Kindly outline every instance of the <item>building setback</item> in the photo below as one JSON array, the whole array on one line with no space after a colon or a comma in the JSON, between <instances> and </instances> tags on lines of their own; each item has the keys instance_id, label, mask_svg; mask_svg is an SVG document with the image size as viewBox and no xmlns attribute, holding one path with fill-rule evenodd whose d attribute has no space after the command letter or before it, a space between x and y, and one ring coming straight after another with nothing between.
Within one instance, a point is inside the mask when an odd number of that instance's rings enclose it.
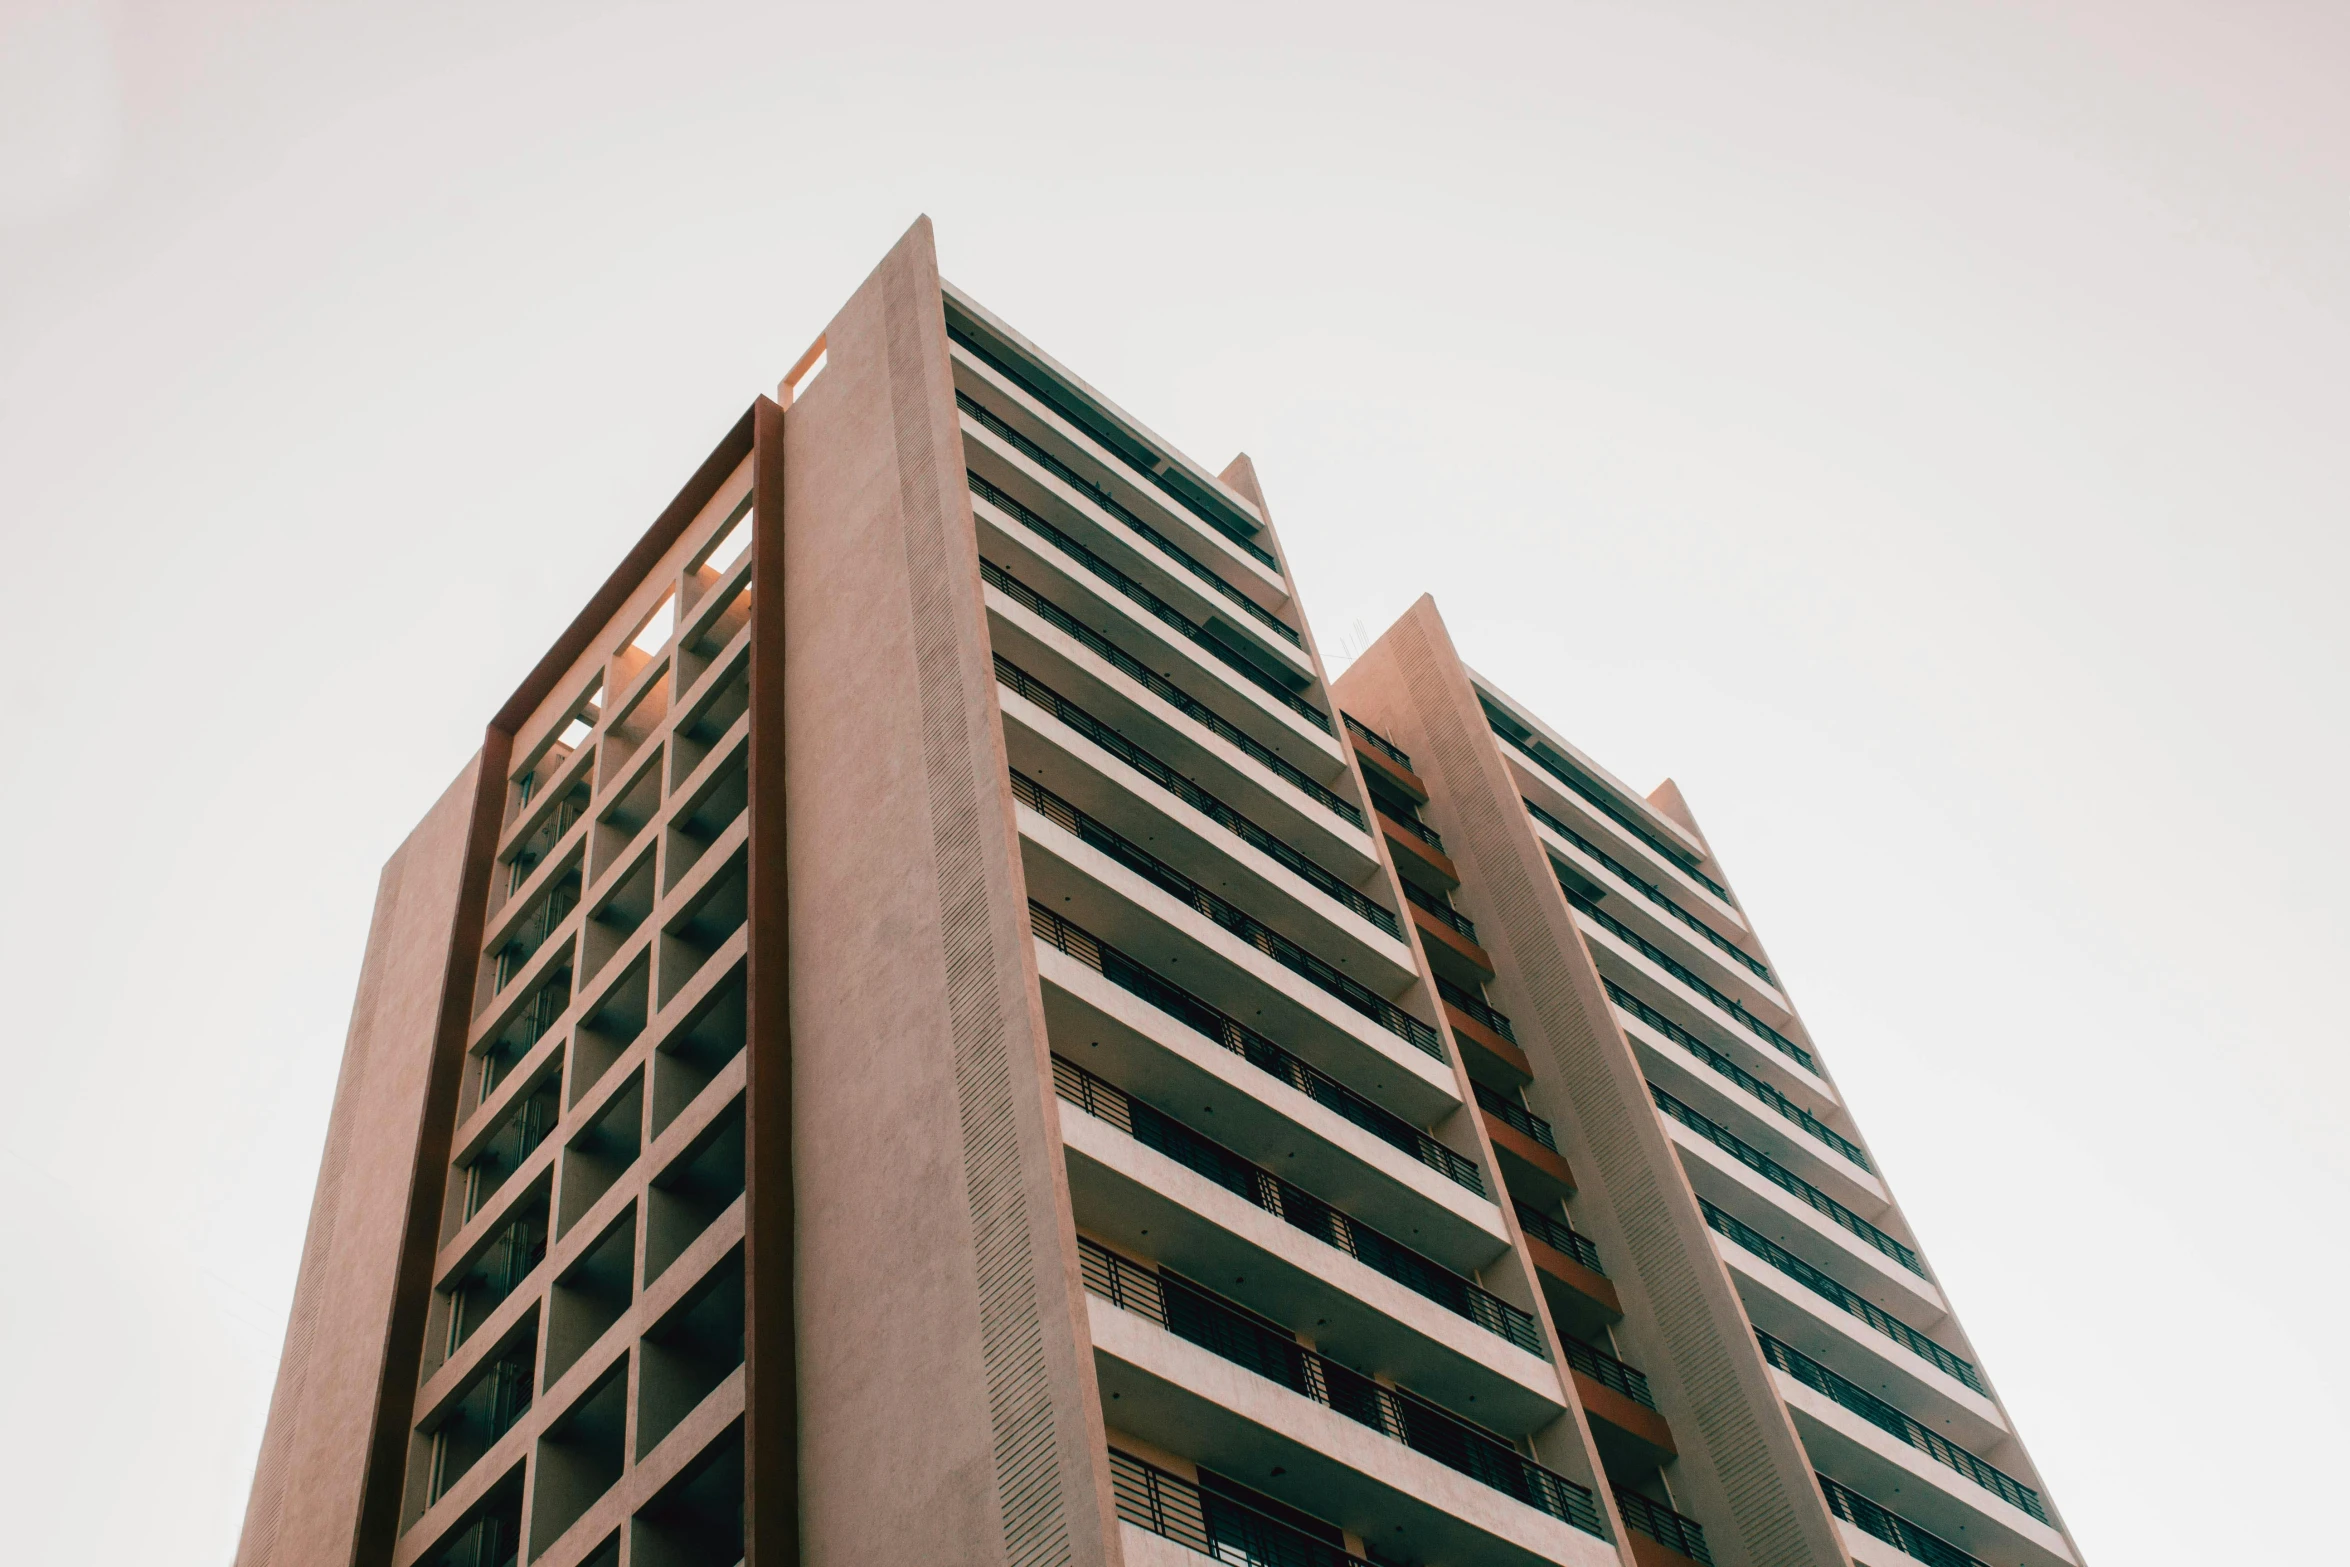
<instances>
[{"instance_id":1,"label":"building setback","mask_svg":"<svg viewBox=\"0 0 2350 1567\"><path fill-rule=\"evenodd\" d=\"M1924 1563L2062 1567L2078 1554L1703 835L1673 784L1639 796L1462 663L1425 598L1334 683L1326 674L1247 457L1210 474L939 277L926 219L900 241L771 398L757 400L487 728L481 750L385 868L238 1567L711 1567L1251 1563L1266 1567Z\"/></svg>"}]
</instances>

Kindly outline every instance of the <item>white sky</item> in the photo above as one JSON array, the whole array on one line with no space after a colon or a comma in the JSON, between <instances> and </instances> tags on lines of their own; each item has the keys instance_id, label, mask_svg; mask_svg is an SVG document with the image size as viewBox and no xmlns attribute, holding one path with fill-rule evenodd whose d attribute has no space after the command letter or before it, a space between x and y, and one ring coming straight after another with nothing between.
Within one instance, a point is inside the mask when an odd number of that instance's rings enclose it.
<instances>
[{"instance_id":1,"label":"white sky","mask_svg":"<svg viewBox=\"0 0 2350 1567\"><path fill-rule=\"evenodd\" d=\"M15 675L0 801L14 847L0 885L5 1061L0 1505L19 1559L48 1566L227 1562L271 1381L378 865L467 757L488 714L753 395L773 383L917 211L935 217L946 273L1208 465L1253 453L1326 651L1433 590L1467 656L1623 777L1678 778L1726 860L2093 1562L2313 1561L2350 1473L2345 1197L2342 844L2346 308L2350 301L2350 12L2329 3L1619 4L1118 8L197 3L0 2L0 565Z\"/></svg>"}]
</instances>

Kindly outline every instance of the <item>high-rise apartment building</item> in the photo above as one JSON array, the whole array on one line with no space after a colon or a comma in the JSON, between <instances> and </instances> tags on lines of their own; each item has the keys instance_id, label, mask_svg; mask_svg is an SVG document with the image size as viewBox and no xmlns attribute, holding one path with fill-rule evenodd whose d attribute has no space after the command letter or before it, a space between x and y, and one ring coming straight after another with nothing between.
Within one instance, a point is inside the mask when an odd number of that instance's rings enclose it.
<instances>
[{"instance_id":1,"label":"high-rise apartment building","mask_svg":"<svg viewBox=\"0 0 2350 1567\"><path fill-rule=\"evenodd\" d=\"M2064 1567L2073 1547L1717 862L1672 785L1638 796L1461 663L1427 600L1333 683L1316 648L1247 457L1211 474L939 278L926 221L901 240L777 391L747 412L516 693L384 873L239 1567L707 1567L860 1564L1677 1567L1680 1563Z\"/></svg>"}]
</instances>

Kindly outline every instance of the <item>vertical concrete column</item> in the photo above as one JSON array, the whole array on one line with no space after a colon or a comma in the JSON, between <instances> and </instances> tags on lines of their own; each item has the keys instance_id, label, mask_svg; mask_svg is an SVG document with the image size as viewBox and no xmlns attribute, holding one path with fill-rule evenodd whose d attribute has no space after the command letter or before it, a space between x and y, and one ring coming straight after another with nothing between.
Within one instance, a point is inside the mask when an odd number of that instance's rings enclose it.
<instances>
[{"instance_id":1,"label":"vertical concrete column","mask_svg":"<svg viewBox=\"0 0 2350 1567\"><path fill-rule=\"evenodd\" d=\"M1348 709L1390 727L1443 807L1447 846L1480 904L1471 911L1503 974L1494 987L1535 1069L1539 1105L1582 1179L1577 1208L1604 1217L1593 1229L1630 1254L1610 1271L1631 1317L1653 1324L1664 1354L1644 1367L1681 1448L1672 1479L1684 1509L1703 1523L1722 1567L1813 1567L1850 1560L1813 1482L1810 1464L1754 1346L1752 1332L1672 1146L1659 1126L1636 1058L1614 1020L1604 989L1435 604L1424 595L1347 673L1339 685Z\"/></svg>"},{"instance_id":2,"label":"vertical concrete column","mask_svg":"<svg viewBox=\"0 0 2350 1567\"><path fill-rule=\"evenodd\" d=\"M450 975L480 940L485 835L494 831L497 814L478 798L502 781L503 750L495 757L477 755L400 847L382 872L273 1401L236 1560L238 1567L309 1567L381 1559L390 1551L421 1335L472 967Z\"/></svg>"},{"instance_id":3,"label":"vertical concrete column","mask_svg":"<svg viewBox=\"0 0 2350 1567\"><path fill-rule=\"evenodd\" d=\"M826 330L826 368L786 412L782 580L760 558L758 594L785 596L792 1092L803 1551L828 1567L859 1563L1094 1564L1116 1560L1115 1524L1066 1191L930 230L924 219L904 238Z\"/></svg>"}]
</instances>

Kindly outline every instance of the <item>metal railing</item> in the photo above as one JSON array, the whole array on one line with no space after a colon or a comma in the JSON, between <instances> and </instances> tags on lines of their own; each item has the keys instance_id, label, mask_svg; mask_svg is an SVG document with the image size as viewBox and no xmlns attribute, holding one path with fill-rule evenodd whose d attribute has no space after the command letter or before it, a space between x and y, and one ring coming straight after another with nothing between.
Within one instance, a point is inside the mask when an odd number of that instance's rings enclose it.
<instances>
[{"instance_id":1,"label":"metal railing","mask_svg":"<svg viewBox=\"0 0 2350 1567\"><path fill-rule=\"evenodd\" d=\"M1478 1105L1522 1134L1554 1153L1558 1151L1551 1125L1517 1101L1478 1081L1472 1085Z\"/></svg>"},{"instance_id":2,"label":"metal railing","mask_svg":"<svg viewBox=\"0 0 2350 1567\"><path fill-rule=\"evenodd\" d=\"M1469 1190L1484 1196L1484 1185L1476 1164L1409 1122L1379 1106L1240 1023L1043 906L1030 903L1032 933L1179 1022Z\"/></svg>"},{"instance_id":3,"label":"metal railing","mask_svg":"<svg viewBox=\"0 0 2350 1567\"><path fill-rule=\"evenodd\" d=\"M1661 1112L1703 1137L1746 1166L1919 1277L1930 1278L1915 1251L1719 1125L1650 1082L1651 1094Z\"/></svg>"},{"instance_id":4,"label":"metal railing","mask_svg":"<svg viewBox=\"0 0 2350 1567\"><path fill-rule=\"evenodd\" d=\"M453 1290L443 1356L453 1356L473 1330L545 1259L548 1247L547 1209L542 1201L508 1224L482 1253L467 1277Z\"/></svg>"},{"instance_id":5,"label":"metal railing","mask_svg":"<svg viewBox=\"0 0 2350 1567\"><path fill-rule=\"evenodd\" d=\"M1278 560L1250 537L1246 530L1184 492L1177 484L1133 456L1119 439L1086 414L1074 408L1032 376L1002 358L950 321L948 337L1113 455L1121 464L1278 575L1281 569Z\"/></svg>"},{"instance_id":6,"label":"metal railing","mask_svg":"<svg viewBox=\"0 0 2350 1567\"><path fill-rule=\"evenodd\" d=\"M580 902L580 878L575 870L547 888L497 949L493 990L502 990L522 969Z\"/></svg>"},{"instance_id":7,"label":"metal railing","mask_svg":"<svg viewBox=\"0 0 2350 1567\"><path fill-rule=\"evenodd\" d=\"M1387 934L1400 937L1400 928L1395 915L1163 762L997 653L993 665L998 682L1052 714L1055 718L1148 779Z\"/></svg>"},{"instance_id":8,"label":"metal railing","mask_svg":"<svg viewBox=\"0 0 2350 1567\"><path fill-rule=\"evenodd\" d=\"M1783 1054L1816 1073L1817 1068L1809 1052L1746 1010L1738 1000L1720 991L1629 926L1600 909L1598 905L1560 878L1560 885L1572 907L1587 916L1720 1009L1748 1031Z\"/></svg>"},{"instance_id":9,"label":"metal railing","mask_svg":"<svg viewBox=\"0 0 2350 1567\"><path fill-rule=\"evenodd\" d=\"M1401 813L1375 801L1375 808L1382 821L1391 824L1407 836L1414 838L1440 853L1445 852L1442 838L1435 829L1419 819L1413 814Z\"/></svg>"},{"instance_id":10,"label":"metal railing","mask_svg":"<svg viewBox=\"0 0 2350 1567\"><path fill-rule=\"evenodd\" d=\"M1572 1369L1652 1410L1657 1408L1644 1373L1587 1343L1562 1333L1560 1339L1563 1352Z\"/></svg>"},{"instance_id":11,"label":"metal railing","mask_svg":"<svg viewBox=\"0 0 2350 1567\"><path fill-rule=\"evenodd\" d=\"M1090 1291L1245 1369L1290 1389L1488 1486L1596 1535L1605 1535L1591 1491L1522 1456L1511 1444L1410 1392L1378 1382L1297 1343L1294 1334L1176 1276L1140 1266L1080 1236L1081 1275Z\"/></svg>"},{"instance_id":12,"label":"metal railing","mask_svg":"<svg viewBox=\"0 0 2350 1567\"><path fill-rule=\"evenodd\" d=\"M1513 1199L1513 1207L1523 1231L1602 1277L1606 1276L1599 1259L1599 1252L1595 1242L1575 1230L1567 1223L1535 1208L1522 1200Z\"/></svg>"},{"instance_id":13,"label":"metal railing","mask_svg":"<svg viewBox=\"0 0 2350 1567\"><path fill-rule=\"evenodd\" d=\"M1514 1045L1516 1041L1509 1018L1460 986L1440 976L1435 976L1435 983L1441 1000Z\"/></svg>"},{"instance_id":14,"label":"metal railing","mask_svg":"<svg viewBox=\"0 0 2350 1567\"><path fill-rule=\"evenodd\" d=\"M1108 1452L1116 1510L1121 1520L1231 1567L1369 1567L1363 1560L1330 1542L1111 1447Z\"/></svg>"},{"instance_id":15,"label":"metal railing","mask_svg":"<svg viewBox=\"0 0 2350 1567\"><path fill-rule=\"evenodd\" d=\"M565 967L552 970L502 1034L484 1049L477 1102L487 1102L512 1066L526 1055L567 1010L572 996L572 969Z\"/></svg>"},{"instance_id":16,"label":"metal railing","mask_svg":"<svg viewBox=\"0 0 2350 1567\"><path fill-rule=\"evenodd\" d=\"M1332 732L1328 714L1297 696L1272 673L1214 636L1144 586L1082 543L976 473L967 471L967 481L972 493L1028 528L1139 608L1325 734Z\"/></svg>"},{"instance_id":17,"label":"metal railing","mask_svg":"<svg viewBox=\"0 0 2350 1567\"><path fill-rule=\"evenodd\" d=\"M1348 731L1394 762L1405 772L1413 774L1414 770L1409 755L1353 716L1342 712L1341 717Z\"/></svg>"},{"instance_id":18,"label":"metal railing","mask_svg":"<svg viewBox=\"0 0 2350 1567\"><path fill-rule=\"evenodd\" d=\"M1845 1285L1710 1202L1699 1199L1708 1226L1806 1288L1981 1394L1989 1392L1972 1364L1891 1315Z\"/></svg>"},{"instance_id":19,"label":"metal railing","mask_svg":"<svg viewBox=\"0 0 2350 1567\"><path fill-rule=\"evenodd\" d=\"M1402 1286L1532 1354L1547 1355L1533 1317L1449 1269L1362 1223L1063 1058L1053 1057L1056 1092L1081 1109L1305 1233L1349 1255Z\"/></svg>"},{"instance_id":20,"label":"metal railing","mask_svg":"<svg viewBox=\"0 0 2350 1567\"><path fill-rule=\"evenodd\" d=\"M1770 984L1778 984L1768 967L1682 907L1662 891L1536 802L1520 797L1530 814L1540 823L1554 832L1718 949Z\"/></svg>"},{"instance_id":21,"label":"metal railing","mask_svg":"<svg viewBox=\"0 0 2350 1567\"><path fill-rule=\"evenodd\" d=\"M507 891L510 895L521 888L534 870L586 813L591 797L587 784L583 781L574 786L539 825L515 850L510 865Z\"/></svg>"},{"instance_id":22,"label":"metal railing","mask_svg":"<svg viewBox=\"0 0 2350 1567\"><path fill-rule=\"evenodd\" d=\"M1712 1558L1705 1542L1702 1526L1667 1506L1616 1484L1611 1487L1614 1499L1626 1526L1654 1540L1680 1555L1705 1567L1711 1567Z\"/></svg>"},{"instance_id":23,"label":"metal railing","mask_svg":"<svg viewBox=\"0 0 2350 1567\"><path fill-rule=\"evenodd\" d=\"M1960 1474L2043 1523L2049 1521L2039 1493L1933 1431L1892 1404L1768 1334L1757 1331L1757 1338L1767 1362L1796 1380Z\"/></svg>"},{"instance_id":24,"label":"metal railing","mask_svg":"<svg viewBox=\"0 0 2350 1567\"><path fill-rule=\"evenodd\" d=\"M1005 569L983 558L980 564L983 580L1151 692L1153 696L1218 736L1320 804L1358 828L1366 825L1361 811L1114 644L1023 583Z\"/></svg>"},{"instance_id":25,"label":"metal railing","mask_svg":"<svg viewBox=\"0 0 2350 1567\"><path fill-rule=\"evenodd\" d=\"M1605 980L1606 988L1613 1003L1669 1037L1718 1074L1733 1082L1781 1116L1863 1170L1874 1171L1864 1151L1776 1087L1745 1070L1730 1057L1649 1007L1613 980Z\"/></svg>"},{"instance_id":26,"label":"metal railing","mask_svg":"<svg viewBox=\"0 0 2350 1567\"><path fill-rule=\"evenodd\" d=\"M1109 856L1354 1011L1438 1059L1444 1059L1439 1036L1431 1026L1184 875L1115 831L1014 770L1010 777L1015 798Z\"/></svg>"},{"instance_id":27,"label":"metal railing","mask_svg":"<svg viewBox=\"0 0 2350 1567\"><path fill-rule=\"evenodd\" d=\"M1476 927L1471 920L1440 897L1421 888L1406 879L1402 884L1408 901L1472 943L1477 942Z\"/></svg>"},{"instance_id":28,"label":"metal railing","mask_svg":"<svg viewBox=\"0 0 2350 1567\"><path fill-rule=\"evenodd\" d=\"M1108 489L1087 478L959 389L955 403L993 434L1066 483L1173 561L1294 647L1303 647L1300 633L1118 501Z\"/></svg>"},{"instance_id":29,"label":"metal railing","mask_svg":"<svg viewBox=\"0 0 2350 1567\"><path fill-rule=\"evenodd\" d=\"M1490 728L1553 779L1658 853L1677 868L1735 908L1736 904L1728 889L1694 867L1685 848L1670 843L1608 797L1604 791L1586 781L1570 769L1535 750L1528 739L1512 734L1495 721L1490 710L1486 711Z\"/></svg>"},{"instance_id":30,"label":"metal railing","mask_svg":"<svg viewBox=\"0 0 2350 1567\"><path fill-rule=\"evenodd\" d=\"M1831 1513L1931 1567L1989 1567L1982 1560L1921 1528L1848 1487L1824 1475L1815 1475Z\"/></svg>"}]
</instances>

